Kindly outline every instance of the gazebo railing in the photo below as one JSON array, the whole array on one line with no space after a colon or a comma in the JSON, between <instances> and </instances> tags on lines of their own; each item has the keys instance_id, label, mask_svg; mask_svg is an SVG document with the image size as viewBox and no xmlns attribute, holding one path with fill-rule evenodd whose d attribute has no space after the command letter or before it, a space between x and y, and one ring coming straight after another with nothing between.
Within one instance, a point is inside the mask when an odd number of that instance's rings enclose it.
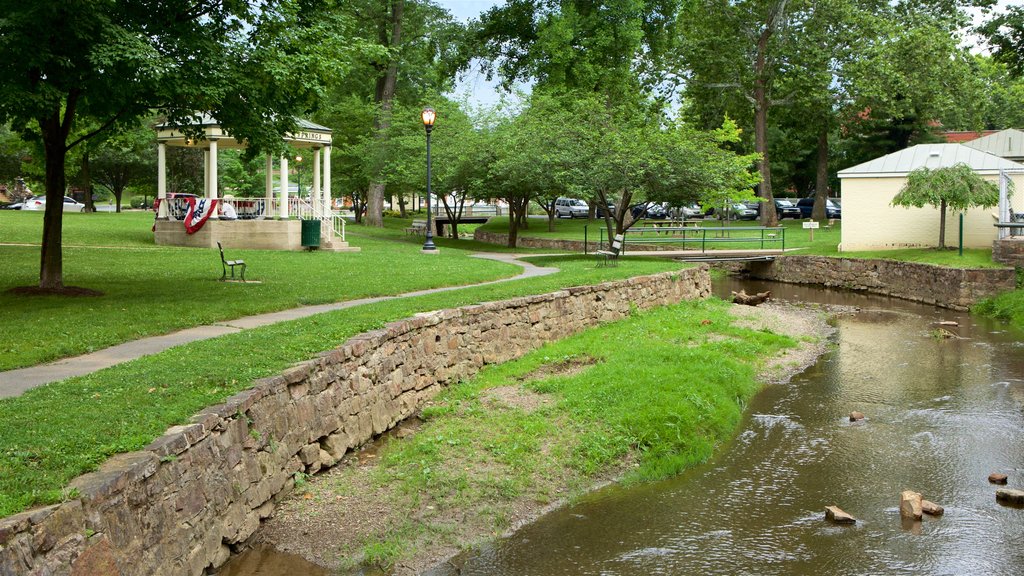
<instances>
[{"instance_id":1,"label":"gazebo railing","mask_svg":"<svg viewBox=\"0 0 1024 576\"><path fill-rule=\"evenodd\" d=\"M331 210L326 210L317 203L312 203L302 198L288 197L288 213L290 217L304 219L317 219L321 221L321 236L327 239L338 237L345 242L346 231L345 227L346 221L341 215ZM280 201L276 198L269 200L269 208L267 198L241 198L235 197L230 200L235 209L238 220L275 219L280 212ZM168 198L167 202L169 219L183 221L188 210L188 200L184 198Z\"/></svg>"}]
</instances>

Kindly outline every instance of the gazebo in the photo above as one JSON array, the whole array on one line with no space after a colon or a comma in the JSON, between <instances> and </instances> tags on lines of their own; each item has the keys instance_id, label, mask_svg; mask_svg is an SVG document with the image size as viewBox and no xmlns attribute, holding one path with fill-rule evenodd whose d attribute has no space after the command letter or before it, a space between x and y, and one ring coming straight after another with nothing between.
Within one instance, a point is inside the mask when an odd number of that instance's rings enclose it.
<instances>
[{"instance_id":1,"label":"gazebo","mask_svg":"<svg viewBox=\"0 0 1024 576\"><path fill-rule=\"evenodd\" d=\"M332 132L329 128L297 118L298 131L282 138L294 147L311 151L312 177L311 194L291 196L289 188L289 157L282 155L277 160L277 170L273 155L266 155L265 194L263 198L233 198L229 200L238 217L230 220L222 217L223 200L218 182L218 151L222 149L246 149L246 142L235 139L211 116L202 113L189 126L189 132L199 132L203 137L194 139L177 126L165 124L157 125L158 159L158 212L154 229L156 244L213 248L219 242L225 247L297 250L302 248L302 220L319 220L321 233L320 248L330 250L359 250L349 247L345 239L345 220L332 210L330 162ZM201 198L167 196L167 146L203 149L203 193ZM204 220L191 221L192 216L204 209ZM275 191L275 174L278 186Z\"/></svg>"}]
</instances>

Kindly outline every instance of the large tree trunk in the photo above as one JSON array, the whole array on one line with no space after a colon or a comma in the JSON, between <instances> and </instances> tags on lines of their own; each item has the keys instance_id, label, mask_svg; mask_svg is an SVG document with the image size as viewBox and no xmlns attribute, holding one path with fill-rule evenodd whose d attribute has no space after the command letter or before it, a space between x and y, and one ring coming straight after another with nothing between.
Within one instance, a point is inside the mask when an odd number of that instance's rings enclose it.
<instances>
[{"instance_id":1,"label":"large tree trunk","mask_svg":"<svg viewBox=\"0 0 1024 576\"><path fill-rule=\"evenodd\" d=\"M398 55L392 55L384 74L377 79L375 98L380 107L375 123L375 131L377 143L382 148L388 146L388 132L390 125L398 72ZM401 43L401 23L405 0L391 0L390 38L388 32L388 25L383 22L378 31L381 44L397 51ZM373 226L382 227L383 200L386 186L384 182L383 174L379 173L368 189L366 223Z\"/></svg>"},{"instance_id":2,"label":"large tree trunk","mask_svg":"<svg viewBox=\"0 0 1024 576\"><path fill-rule=\"evenodd\" d=\"M43 234L41 251L39 288L59 291L63 288L62 265L62 231L63 199L66 187L65 161L66 157L66 141L74 111L75 100L70 98L65 111L65 118L62 124L59 109L54 111L49 118L39 120L45 154L45 170L46 206L43 218Z\"/></svg>"},{"instance_id":3,"label":"large tree trunk","mask_svg":"<svg viewBox=\"0 0 1024 576\"><path fill-rule=\"evenodd\" d=\"M759 186L760 195L764 200L761 210L760 220L763 226L778 226L778 221L772 187L767 135L768 111L771 104L769 95L770 89L769 42L773 34L784 22L788 0L777 0L768 15L758 39L754 68L754 82L753 97L755 112L755 149L762 156L757 167L763 179Z\"/></svg>"},{"instance_id":4,"label":"large tree trunk","mask_svg":"<svg viewBox=\"0 0 1024 576\"><path fill-rule=\"evenodd\" d=\"M821 128L818 139L817 152L815 195L814 203L812 209L812 218L818 221L822 221L827 218L828 180L828 165L829 147L828 140L829 130L826 122Z\"/></svg>"}]
</instances>

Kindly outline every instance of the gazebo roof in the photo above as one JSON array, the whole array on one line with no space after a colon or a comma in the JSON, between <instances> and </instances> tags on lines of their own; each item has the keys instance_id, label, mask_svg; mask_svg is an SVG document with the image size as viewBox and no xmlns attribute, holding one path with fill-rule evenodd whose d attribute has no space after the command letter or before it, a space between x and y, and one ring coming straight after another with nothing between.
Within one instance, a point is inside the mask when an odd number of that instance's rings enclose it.
<instances>
[{"instance_id":1,"label":"gazebo roof","mask_svg":"<svg viewBox=\"0 0 1024 576\"><path fill-rule=\"evenodd\" d=\"M157 141L170 146L206 148L209 140L217 140L219 148L233 148L242 149L246 148L245 142L236 140L222 127L217 119L206 113L198 113L188 125L195 128L200 128L205 138L198 140L193 140L186 136L181 129L170 123L162 123L157 126ZM299 148L316 148L332 145L332 129L301 118L294 118L299 130L295 133L285 134L282 139Z\"/></svg>"},{"instance_id":2,"label":"gazebo roof","mask_svg":"<svg viewBox=\"0 0 1024 576\"><path fill-rule=\"evenodd\" d=\"M962 162L977 172L994 174L1001 170L1024 170L1024 165L960 144L921 144L898 151L837 172L840 178L896 177L905 175L918 168L927 167L932 169L949 167Z\"/></svg>"}]
</instances>

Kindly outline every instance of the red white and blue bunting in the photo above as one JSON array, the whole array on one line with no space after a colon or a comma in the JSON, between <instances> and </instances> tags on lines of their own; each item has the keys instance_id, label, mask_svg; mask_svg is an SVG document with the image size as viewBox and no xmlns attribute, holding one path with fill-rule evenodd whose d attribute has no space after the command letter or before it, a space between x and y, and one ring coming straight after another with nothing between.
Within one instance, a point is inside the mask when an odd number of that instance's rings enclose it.
<instances>
[{"instance_id":1,"label":"red white and blue bunting","mask_svg":"<svg viewBox=\"0 0 1024 576\"><path fill-rule=\"evenodd\" d=\"M219 200L215 199L199 198L186 198L188 205L184 220L184 224L187 234L193 234L202 228L205 223L212 214L216 213L216 208Z\"/></svg>"}]
</instances>

